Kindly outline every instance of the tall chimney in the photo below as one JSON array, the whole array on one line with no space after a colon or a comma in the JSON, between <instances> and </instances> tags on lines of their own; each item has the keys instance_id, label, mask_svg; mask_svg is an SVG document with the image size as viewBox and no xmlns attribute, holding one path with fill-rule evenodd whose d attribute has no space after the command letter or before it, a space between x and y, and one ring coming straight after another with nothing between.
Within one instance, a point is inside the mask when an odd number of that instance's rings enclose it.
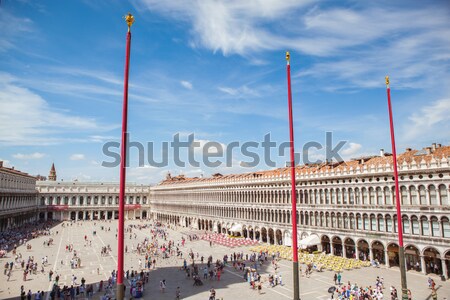
<instances>
[{"instance_id":1,"label":"tall chimney","mask_svg":"<svg viewBox=\"0 0 450 300\"><path fill-rule=\"evenodd\" d=\"M380 149L380 156L382 157L386 156L385 155L384 149Z\"/></svg>"},{"instance_id":2,"label":"tall chimney","mask_svg":"<svg viewBox=\"0 0 450 300\"><path fill-rule=\"evenodd\" d=\"M413 148L406 148L406 152L410 152L412 149Z\"/></svg>"},{"instance_id":3,"label":"tall chimney","mask_svg":"<svg viewBox=\"0 0 450 300\"><path fill-rule=\"evenodd\" d=\"M432 151L433 153L436 149L436 143L432 143Z\"/></svg>"},{"instance_id":4,"label":"tall chimney","mask_svg":"<svg viewBox=\"0 0 450 300\"><path fill-rule=\"evenodd\" d=\"M431 147L427 147L425 148L427 155L430 155L432 151L432 148Z\"/></svg>"},{"instance_id":5,"label":"tall chimney","mask_svg":"<svg viewBox=\"0 0 450 300\"><path fill-rule=\"evenodd\" d=\"M441 148L442 146L442 144L437 144L437 148Z\"/></svg>"}]
</instances>

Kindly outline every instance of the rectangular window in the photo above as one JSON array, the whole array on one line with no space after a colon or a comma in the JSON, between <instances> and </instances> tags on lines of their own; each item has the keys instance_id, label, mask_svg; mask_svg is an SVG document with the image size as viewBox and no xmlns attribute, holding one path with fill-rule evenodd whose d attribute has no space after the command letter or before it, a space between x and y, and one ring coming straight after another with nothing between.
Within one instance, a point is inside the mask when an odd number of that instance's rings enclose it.
<instances>
[{"instance_id":1,"label":"rectangular window","mask_svg":"<svg viewBox=\"0 0 450 300\"><path fill-rule=\"evenodd\" d=\"M384 232L385 228L384 227L384 219L379 219L379 230L380 232Z\"/></svg>"},{"instance_id":2,"label":"rectangular window","mask_svg":"<svg viewBox=\"0 0 450 300\"><path fill-rule=\"evenodd\" d=\"M448 222L444 222L443 225L443 234L445 238L449 238L450 236L450 223Z\"/></svg>"},{"instance_id":3,"label":"rectangular window","mask_svg":"<svg viewBox=\"0 0 450 300\"><path fill-rule=\"evenodd\" d=\"M410 232L410 225L408 220L403 220L403 230L405 234L409 234Z\"/></svg>"},{"instance_id":4,"label":"rectangular window","mask_svg":"<svg viewBox=\"0 0 450 300\"><path fill-rule=\"evenodd\" d=\"M386 222L387 232L392 232L392 219L387 219Z\"/></svg>"},{"instance_id":5,"label":"rectangular window","mask_svg":"<svg viewBox=\"0 0 450 300\"><path fill-rule=\"evenodd\" d=\"M376 231L377 229L376 223L377 223L375 218L372 218L371 221L371 229L372 231Z\"/></svg>"},{"instance_id":6,"label":"rectangular window","mask_svg":"<svg viewBox=\"0 0 450 300\"><path fill-rule=\"evenodd\" d=\"M413 220L412 223L412 234L417 235L419 234L419 224L418 220Z\"/></svg>"},{"instance_id":7,"label":"rectangular window","mask_svg":"<svg viewBox=\"0 0 450 300\"><path fill-rule=\"evenodd\" d=\"M438 236L440 235L439 226L438 222L437 221L433 221L432 224L432 235L434 236Z\"/></svg>"},{"instance_id":8,"label":"rectangular window","mask_svg":"<svg viewBox=\"0 0 450 300\"><path fill-rule=\"evenodd\" d=\"M429 231L429 224L427 220L423 220L425 221L422 221L422 231L424 236L429 236L430 232Z\"/></svg>"}]
</instances>

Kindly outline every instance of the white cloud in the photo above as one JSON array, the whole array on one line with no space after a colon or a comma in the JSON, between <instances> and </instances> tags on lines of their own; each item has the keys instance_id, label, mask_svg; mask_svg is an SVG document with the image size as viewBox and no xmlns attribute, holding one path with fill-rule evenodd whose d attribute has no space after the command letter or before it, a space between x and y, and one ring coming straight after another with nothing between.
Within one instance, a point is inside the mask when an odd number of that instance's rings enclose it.
<instances>
[{"instance_id":1,"label":"white cloud","mask_svg":"<svg viewBox=\"0 0 450 300\"><path fill-rule=\"evenodd\" d=\"M23 33L28 33L33 32L34 25L31 19L27 18L23 18L17 17L9 13L5 7L0 10L0 28L2 28L2 37L0 37L0 52L4 52L10 49L16 48L15 41L19 37L25 36Z\"/></svg>"},{"instance_id":2,"label":"white cloud","mask_svg":"<svg viewBox=\"0 0 450 300\"><path fill-rule=\"evenodd\" d=\"M438 82L440 78L448 77L447 61L450 57L450 44L447 38L450 34L448 23L448 11L439 5L419 6L400 6L395 3L389 4L373 2L362 7L356 5L326 6L317 5L317 1L238 0L222 1L206 0L193 2L185 1L171 1L143 0L135 4L138 10L149 10L188 24L191 28L192 36L189 45L208 49L214 52L220 51L225 55L238 54L247 58L251 61L258 61L260 53L267 51L291 49L293 62L300 60L295 52L324 58L314 64L302 74L329 79L326 84L322 84L317 88L330 90L330 85L337 89L342 89L351 86L363 88L383 87L383 77L388 74L392 76L392 84L399 88L412 88ZM224 87L219 90L232 95L239 94L234 88Z\"/></svg>"},{"instance_id":3,"label":"white cloud","mask_svg":"<svg viewBox=\"0 0 450 300\"><path fill-rule=\"evenodd\" d=\"M192 90L193 88L193 86L191 82L187 81L181 81L180 84L187 89Z\"/></svg>"},{"instance_id":4,"label":"white cloud","mask_svg":"<svg viewBox=\"0 0 450 300\"><path fill-rule=\"evenodd\" d=\"M362 147L362 145L357 143L350 142L348 145L348 147L342 150L341 153L346 157L348 157L353 156L359 152Z\"/></svg>"},{"instance_id":5,"label":"white cloud","mask_svg":"<svg viewBox=\"0 0 450 300\"><path fill-rule=\"evenodd\" d=\"M410 121L404 129L405 133L404 139L407 141L412 141L418 138L424 139L423 138L431 134L434 139L448 139L450 130L450 98L444 98L423 106L417 113L412 114L409 118Z\"/></svg>"},{"instance_id":6,"label":"white cloud","mask_svg":"<svg viewBox=\"0 0 450 300\"><path fill-rule=\"evenodd\" d=\"M219 90L224 93L238 98L242 98L252 96L259 96L258 92L255 90L250 88L245 85L242 86L238 88L224 87L218 87Z\"/></svg>"},{"instance_id":7,"label":"white cloud","mask_svg":"<svg viewBox=\"0 0 450 300\"><path fill-rule=\"evenodd\" d=\"M14 154L12 156L17 159L23 160L34 159L40 159L46 156L45 155L44 153L35 152L35 153L28 154L24 154L20 153Z\"/></svg>"},{"instance_id":8,"label":"white cloud","mask_svg":"<svg viewBox=\"0 0 450 300\"><path fill-rule=\"evenodd\" d=\"M10 161L8 160L7 160L0 158L0 161L3 162L3 166L6 167L11 167Z\"/></svg>"},{"instance_id":9,"label":"white cloud","mask_svg":"<svg viewBox=\"0 0 450 300\"><path fill-rule=\"evenodd\" d=\"M101 132L113 128L109 126L98 124L94 118L83 117L75 115L69 111L62 111L50 106L48 102L43 98L29 89L22 87L15 83L18 80L9 74L0 72L0 133L0 144L11 145L46 145L60 143L63 141L67 141L67 137L59 137L57 133L62 131L66 133L72 131L91 131L96 130Z\"/></svg>"},{"instance_id":10,"label":"white cloud","mask_svg":"<svg viewBox=\"0 0 450 300\"><path fill-rule=\"evenodd\" d=\"M76 161L80 160L84 160L85 159L85 155L83 154L74 154L70 156L70 160Z\"/></svg>"},{"instance_id":11,"label":"white cloud","mask_svg":"<svg viewBox=\"0 0 450 300\"><path fill-rule=\"evenodd\" d=\"M191 148L193 148L195 154L199 154L204 155L208 153L213 154L218 154L223 155L226 150L226 145L222 143L215 141L199 139L193 141L193 143L197 143L195 148L193 144L191 144Z\"/></svg>"}]
</instances>

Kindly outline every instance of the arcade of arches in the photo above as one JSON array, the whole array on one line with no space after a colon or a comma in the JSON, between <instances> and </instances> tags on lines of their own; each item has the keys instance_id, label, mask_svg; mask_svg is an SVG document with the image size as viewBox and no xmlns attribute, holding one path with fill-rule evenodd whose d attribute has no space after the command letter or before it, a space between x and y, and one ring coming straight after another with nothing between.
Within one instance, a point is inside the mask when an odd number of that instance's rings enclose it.
<instances>
[{"instance_id":1,"label":"arcade of arches","mask_svg":"<svg viewBox=\"0 0 450 300\"><path fill-rule=\"evenodd\" d=\"M384 240L357 238L335 235L321 234L320 239L321 243L318 248L321 251L348 258L358 258L362 260L375 260L389 267L394 267L399 265L398 252L398 244L395 242L385 242ZM207 232L216 232L248 238L259 241L263 243L282 245L290 245L291 230L268 226L242 225L242 229L238 232L232 232L231 230L236 223L202 218L179 216L171 214L155 213L154 219L184 227L192 227ZM416 245L410 244L405 247L406 266L408 270L413 270L427 274L432 273L443 275L447 278L450 273L450 249L444 252L432 247L420 247ZM300 240L310 235L306 232L298 232L298 239Z\"/></svg>"}]
</instances>

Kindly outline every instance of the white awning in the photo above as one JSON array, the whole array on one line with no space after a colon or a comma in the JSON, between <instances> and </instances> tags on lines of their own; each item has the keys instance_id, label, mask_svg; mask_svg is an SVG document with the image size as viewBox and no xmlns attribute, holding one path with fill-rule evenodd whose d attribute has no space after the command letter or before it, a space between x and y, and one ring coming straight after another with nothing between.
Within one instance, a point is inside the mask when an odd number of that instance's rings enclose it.
<instances>
[{"instance_id":1,"label":"white awning","mask_svg":"<svg viewBox=\"0 0 450 300\"><path fill-rule=\"evenodd\" d=\"M320 239L317 235L313 234L303 239L299 242L299 245L303 247L308 247L318 245L322 244L321 243Z\"/></svg>"},{"instance_id":2,"label":"white awning","mask_svg":"<svg viewBox=\"0 0 450 300\"><path fill-rule=\"evenodd\" d=\"M235 224L235 226L234 224L230 230L232 232L238 232L242 231L242 225L240 224Z\"/></svg>"}]
</instances>

